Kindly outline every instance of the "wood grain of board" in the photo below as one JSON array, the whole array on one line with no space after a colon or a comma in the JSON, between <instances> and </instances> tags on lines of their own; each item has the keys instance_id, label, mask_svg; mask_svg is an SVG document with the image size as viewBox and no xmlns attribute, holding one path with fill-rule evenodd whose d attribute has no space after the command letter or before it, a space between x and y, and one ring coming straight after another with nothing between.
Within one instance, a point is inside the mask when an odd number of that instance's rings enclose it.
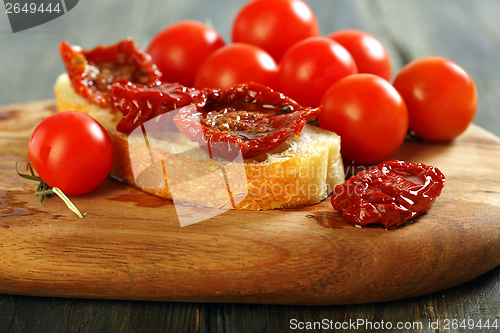
<instances>
[{"instance_id":1,"label":"wood grain of board","mask_svg":"<svg viewBox=\"0 0 500 333\"><path fill-rule=\"evenodd\" d=\"M196 302L222 302L276 304L346 304L375 302L407 298L450 288L482 275L500 264L500 174L496 164L500 159L500 139L474 125L452 143L435 145L415 140L407 141L394 157L408 161L429 163L439 167L447 177L445 188L431 210L407 226L391 230L379 228L356 228L343 222L327 200L319 204L298 210L282 210L259 212L231 211L194 225L180 228L173 203L151 196L110 177L97 191L71 199L86 216L79 221L58 198L51 198L41 203L33 194L36 184L18 177L13 169L16 161L23 165L27 160L27 142L33 128L40 120L55 111L51 100L6 106L0 109L0 293L21 295ZM194 209L186 214L197 214Z\"/></svg>"}]
</instances>

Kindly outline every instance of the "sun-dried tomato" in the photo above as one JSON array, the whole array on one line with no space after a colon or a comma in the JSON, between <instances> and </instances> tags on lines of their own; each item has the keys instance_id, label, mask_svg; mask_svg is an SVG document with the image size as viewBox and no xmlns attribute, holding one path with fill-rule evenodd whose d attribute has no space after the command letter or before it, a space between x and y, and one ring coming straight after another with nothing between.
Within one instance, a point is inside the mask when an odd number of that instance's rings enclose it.
<instances>
[{"instance_id":1,"label":"sun-dried tomato","mask_svg":"<svg viewBox=\"0 0 500 333\"><path fill-rule=\"evenodd\" d=\"M69 77L76 92L81 96L93 103L105 107L109 106L107 95L113 83L118 80L125 79L132 82L146 85L150 85L160 81L161 73L153 62L151 57L146 53L139 49L132 39L129 38L111 46L99 46L91 50L85 50L78 46L72 46L64 41L60 43L59 48L61 56Z\"/></svg>"},{"instance_id":2,"label":"sun-dried tomato","mask_svg":"<svg viewBox=\"0 0 500 333\"><path fill-rule=\"evenodd\" d=\"M380 164L370 171L365 171L352 177L343 184L336 186L331 200L333 207L341 212L345 221L358 225L381 224L386 227L394 227L405 223L409 220L427 211L436 198L440 195L445 182L445 177L440 170L432 166L427 166L421 163L409 163L402 161L392 160Z\"/></svg>"},{"instance_id":3,"label":"sun-dried tomato","mask_svg":"<svg viewBox=\"0 0 500 333\"><path fill-rule=\"evenodd\" d=\"M117 131L129 134L137 127L149 120L156 118L157 122L156 127L160 129L171 129L176 127L172 120L174 113L170 116L158 117L160 115L164 114L192 103L196 103L199 97L203 101L200 91L190 87L186 87L178 83L156 83L152 85L146 86L139 84L135 84L126 80L119 80L114 83L109 94L109 103L123 113L123 118L116 126Z\"/></svg>"},{"instance_id":4,"label":"sun-dried tomato","mask_svg":"<svg viewBox=\"0 0 500 333\"><path fill-rule=\"evenodd\" d=\"M198 103L197 107L187 107L180 110L174 118L175 123L181 132L191 140L197 142L203 146L210 145L212 155L220 155L230 158L234 157L234 151L235 144L239 147L243 158L251 158L270 151L279 146L292 135L299 135L307 121L314 120L322 108L303 107L284 95L266 86L254 83L236 85L228 89L202 89L206 101ZM227 143L226 147L219 143ZM218 147L216 152L214 147Z\"/></svg>"}]
</instances>

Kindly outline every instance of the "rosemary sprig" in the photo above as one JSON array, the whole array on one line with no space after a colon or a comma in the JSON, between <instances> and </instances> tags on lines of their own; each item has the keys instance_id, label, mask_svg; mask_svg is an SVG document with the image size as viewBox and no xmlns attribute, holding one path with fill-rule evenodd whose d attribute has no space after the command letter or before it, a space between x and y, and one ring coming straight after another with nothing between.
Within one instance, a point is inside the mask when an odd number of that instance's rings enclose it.
<instances>
[{"instance_id":1,"label":"rosemary sprig","mask_svg":"<svg viewBox=\"0 0 500 333\"><path fill-rule=\"evenodd\" d=\"M16 163L16 171L18 175L24 178L29 180L38 181L39 183L34 195L41 196L41 203L46 197L50 197L54 195L54 194L60 197L69 209L77 215L81 219L84 217L76 207L59 188L55 187L51 187L46 183L45 183L41 177L35 175L34 171L30 163L28 161L26 170L29 171L29 174L22 174L18 171L17 160Z\"/></svg>"}]
</instances>

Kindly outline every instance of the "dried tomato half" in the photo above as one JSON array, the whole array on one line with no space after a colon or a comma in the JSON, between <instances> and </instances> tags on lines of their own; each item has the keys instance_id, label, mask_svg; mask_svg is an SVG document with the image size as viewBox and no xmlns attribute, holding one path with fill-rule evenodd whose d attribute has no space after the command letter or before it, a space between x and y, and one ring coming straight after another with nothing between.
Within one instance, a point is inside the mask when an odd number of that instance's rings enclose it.
<instances>
[{"instance_id":1,"label":"dried tomato half","mask_svg":"<svg viewBox=\"0 0 500 333\"><path fill-rule=\"evenodd\" d=\"M108 107L107 95L113 83L118 80L123 79L136 83L147 85L153 84L161 79L161 73L153 62L151 57L146 53L139 49L130 37L129 38L111 46L99 46L91 50L84 50L78 46L72 46L64 41L60 43L59 48L61 56L69 77L76 92L81 96L93 103L104 107Z\"/></svg>"},{"instance_id":2,"label":"dried tomato half","mask_svg":"<svg viewBox=\"0 0 500 333\"><path fill-rule=\"evenodd\" d=\"M336 186L331 200L333 207L341 212L345 221L358 225L381 224L386 227L394 227L405 223L409 220L427 211L436 198L440 195L445 182L445 177L440 170L432 166L427 166L421 163L409 163L402 161L392 160L380 164L370 171L365 171L352 177L343 184Z\"/></svg>"},{"instance_id":3,"label":"dried tomato half","mask_svg":"<svg viewBox=\"0 0 500 333\"><path fill-rule=\"evenodd\" d=\"M109 96L110 104L123 113L123 118L117 125L116 130L127 134L132 132L135 128L149 120L156 118L160 122L155 125L160 129L176 129L172 119L174 114L170 117L156 117L195 102L199 99L204 102L203 97L199 91L193 88L186 87L178 83L157 83L147 86L133 83L124 79L115 82L112 86Z\"/></svg>"},{"instance_id":4,"label":"dried tomato half","mask_svg":"<svg viewBox=\"0 0 500 333\"><path fill-rule=\"evenodd\" d=\"M199 103L197 107L187 107L180 110L173 119L181 132L191 140L198 143L202 146L209 145L212 149L211 154L224 156L228 158L234 158L234 151L230 151L235 144L240 147L243 158L251 158L270 151L282 144L291 135L299 135L307 121L315 120L322 108L303 107L288 97L266 86L254 83L235 85L228 89L202 89L206 101ZM227 150L220 143L227 143ZM219 147L218 151L214 151L213 147Z\"/></svg>"}]
</instances>

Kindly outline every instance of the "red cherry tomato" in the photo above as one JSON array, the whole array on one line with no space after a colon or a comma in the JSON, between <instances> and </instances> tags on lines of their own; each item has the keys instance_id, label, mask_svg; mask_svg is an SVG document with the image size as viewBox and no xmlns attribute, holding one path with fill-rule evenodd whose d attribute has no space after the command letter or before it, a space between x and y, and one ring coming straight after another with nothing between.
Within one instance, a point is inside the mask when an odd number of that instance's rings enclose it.
<instances>
[{"instance_id":1,"label":"red cherry tomato","mask_svg":"<svg viewBox=\"0 0 500 333\"><path fill-rule=\"evenodd\" d=\"M404 101L390 83L378 76L370 74L359 74L349 76L339 81L328 90L322 100L323 109L318 116L320 127L337 133L341 138L341 153L344 158L362 164L376 164L388 158L399 149L405 138L408 128L408 115Z\"/></svg>"},{"instance_id":2,"label":"red cherry tomato","mask_svg":"<svg viewBox=\"0 0 500 333\"><path fill-rule=\"evenodd\" d=\"M279 65L278 82L280 91L297 101L300 105L315 107L319 106L322 97L331 85L346 76L357 73L356 65L352 57L345 48L338 43L325 37L311 37L296 44L289 49L284 55Z\"/></svg>"},{"instance_id":3,"label":"red cherry tomato","mask_svg":"<svg viewBox=\"0 0 500 333\"><path fill-rule=\"evenodd\" d=\"M287 49L296 43L303 39L314 36L318 36L319 32L319 26L315 15L306 3L300 0L254 0L248 2L240 11L237 15L233 24L232 35L232 41L235 43L249 43L260 47L266 51L278 62Z\"/></svg>"},{"instance_id":4,"label":"red cherry tomato","mask_svg":"<svg viewBox=\"0 0 500 333\"><path fill-rule=\"evenodd\" d=\"M389 81L391 80L392 68L389 54L386 49L380 41L371 35L362 31L351 29L347 29L334 32L326 37L336 41L346 48L355 60L359 73L368 73L377 75Z\"/></svg>"},{"instance_id":5,"label":"red cherry tomato","mask_svg":"<svg viewBox=\"0 0 500 333\"><path fill-rule=\"evenodd\" d=\"M273 58L265 51L253 45L238 43L234 43L221 48L209 56L202 64L198 70L195 80L195 88L199 89L206 88L217 88L226 89L240 83L255 82L273 88L276 86L277 76L277 65Z\"/></svg>"},{"instance_id":6,"label":"red cherry tomato","mask_svg":"<svg viewBox=\"0 0 500 333\"><path fill-rule=\"evenodd\" d=\"M445 142L453 139L462 133L474 119L477 107L477 91L473 81L466 71L453 62L444 58L432 56L418 59L406 65L398 74L393 84L405 101L409 114L409 128L422 138L429 141L438 142Z\"/></svg>"},{"instance_id":7,"label":"red cherry tomato","mask_svg":"<svg viewBox=\"0 0 500 333\"><path fill-rule=\"evenodd\" d=\"M31 164L41 178L51 187L57 187L67 195L79 195L87 193L98 187L108 177L113 161L113 150L111 141L106 131L98 122L88 115L73 111L67 111L54 114L42 121L35 129L30 139L28 147L28 155Z\"/></svg>"},{"instance_id":8,"label":"red cherry tomato","mask_svg":"<svg viewBox=\"0 0 500 333\"><path fill-rule=\"evenodd\" d=\"M215 29L208 25L201 22L188 20L175 23L167 27L158 33L151 41L147 51L151 56L154 62L162 73L162 81L174 83L177 82L190 87L194 86L194 80L196 72L201 63L213 52L224 45L225 43L220 35Z\"/></svg>"}]
</instances>

